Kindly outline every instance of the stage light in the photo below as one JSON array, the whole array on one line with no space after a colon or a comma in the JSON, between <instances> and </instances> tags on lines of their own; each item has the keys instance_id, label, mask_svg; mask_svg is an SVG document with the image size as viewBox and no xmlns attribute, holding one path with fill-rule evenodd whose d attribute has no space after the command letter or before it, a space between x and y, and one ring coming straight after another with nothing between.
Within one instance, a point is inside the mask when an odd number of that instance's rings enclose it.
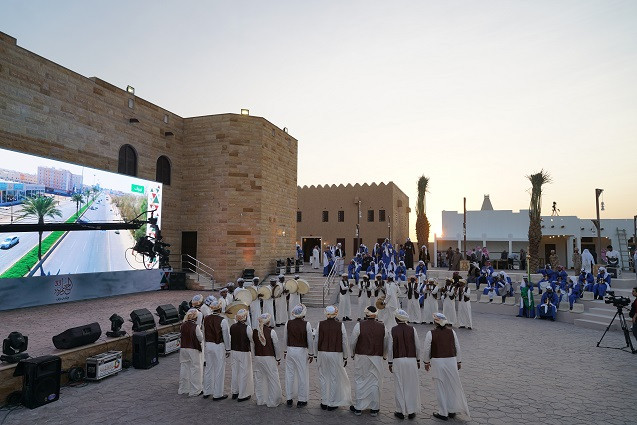
<instances>
[{"instance_id":1,"label":"stage light","mask_svg":"<svg viewBox=\"0 0 637 425\"><path fill-rule=\"evenodd\" d=\"M111 322L111 331L106 332L106 335L110 337L119 337L124 336L127 332L120 330L125 320L120 316L114 313L109 319Z\"/></svg>"},{"instance_id":2,"label":"stage light","mask_svg":"<svg viewBox=\"0 0 637 425\"><path fill-rule=\"evenodd\" d=\"M179 313L179 319L183 321L184 318L187 312L190 308L190 305L188 301L182 301L182 302L179 306L179 310L178 315Z\"/></svg>"},{"instance_id":3,"label":"stage light","mask_svg":"<svg viewBox=\"0 0 637 425\"><path fill-rule=\"evenodd\" d=\"M159 316L159 321L160 325L164 325L176 323L180 321L178 311L174 306L170 304L161 305L156 308L157 315Z\"/></svg>"},{"instance_id":4,"label":"stage light","mask_svg":"<svg viewBox=\"0 0 637 425\"><path fill-rule=\"evenodd\" d=\"M130 313L130 317L133 324L132 328L134 332L139 332L155 328L155 320L152 314L148 309L143 308L141 309L136 309Z\"/></svg>"},{"instance_id":5,"label":"stage light","mask_svg":"<svg viewBox=\"0 0 637 425\"><path fill-rule=\"evenodd\" d=\"M23 335L19 332L11 332L7 338L3 342L3 346L2 350L3 354L0 358L1 361L9 363L17 363L21 360L28 358L30 356L25 352L28 347L28 337Z\"/></svg>"},{"instance_id":6,"label":"stage light","mask_svg":"<svg viewBox=\"0 0 637 425\"><path fill-rule=\"evenodd\" d=\"M128 85L126 89L127 92L134 95L135 94L135 90L133 86Z\"/></svg>"},{"instance_id":7,"label":"stage light","mask_svg":"<svg viewBox=\"0 0 637 425\"><path fill-rule=\"evenodd\" d=\"M249 115L249 109L241 109L241 115Z\"/></svg>"}]
</instances>

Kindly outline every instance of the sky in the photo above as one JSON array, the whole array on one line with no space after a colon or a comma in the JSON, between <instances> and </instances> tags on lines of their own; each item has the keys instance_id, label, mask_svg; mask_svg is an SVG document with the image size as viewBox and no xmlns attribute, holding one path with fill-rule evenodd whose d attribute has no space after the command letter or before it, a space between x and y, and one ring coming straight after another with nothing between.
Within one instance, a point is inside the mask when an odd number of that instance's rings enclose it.
<instances>
[{"instance_id":1,"label":"sky","mask_svg":"<svg viewBox=\"0 0 637 425\"><path fill-rule=\"evenodd\" d=\"M0 4L0 30L18 39L19 45L85 76L96 76L123 89L133 85L137 95L183 117L234 112L244 108L282 128L298 140L298 185L394 182L411 198L410 232L414 240L417 179L423 174L431 179L426 205L433 232L440 233L442 210L462 210L464 196L469 210L479 209L487 193L495 209L526 210L530 199L528 175L544 170L550 173L553 182L544 188L542 211L547 216L555 200L562 216L595 217L595 188L604 189L602 218L631 218L637 214L637 2L608 0L460 1L311 1L112 1L107 2L3 0Z\"/></svg>"}]
</instances>

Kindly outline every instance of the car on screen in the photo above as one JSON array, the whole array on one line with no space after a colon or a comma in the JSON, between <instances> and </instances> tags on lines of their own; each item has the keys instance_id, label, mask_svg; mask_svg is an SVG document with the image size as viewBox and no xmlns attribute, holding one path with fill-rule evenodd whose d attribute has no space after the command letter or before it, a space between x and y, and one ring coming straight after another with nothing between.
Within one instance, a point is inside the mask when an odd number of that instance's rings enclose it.
<instances>
[{"instance_id":1,"label":"car on screen","mask_svg":"<svg viewBox=\"0 0 637 425\"><path fill-rule=\"evenodd\" d=\"M0 248L3 249L9 249L19 243L19 237L15 236L13 237L8 237L3 240L0 244Z\"/></svg>"}]
</instances>

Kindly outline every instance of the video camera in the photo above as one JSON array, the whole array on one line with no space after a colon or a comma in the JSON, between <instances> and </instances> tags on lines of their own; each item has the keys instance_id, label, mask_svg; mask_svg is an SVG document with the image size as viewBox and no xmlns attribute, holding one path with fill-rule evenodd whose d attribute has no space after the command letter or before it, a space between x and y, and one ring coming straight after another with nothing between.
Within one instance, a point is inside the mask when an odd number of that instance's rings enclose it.
<instances>
[{"instance_id":1,"label":"video camera","mask_svg":"<svg viewBox=\"0 0 637 425\"><path fill-rule=\"evenodd\" d=\"M620 297L616 296L615 295L614 291L608 291L606 292L607 296L604 301L607 304L611 304L614 306L618 308L622 308L627 306L630 304L630 300L628 297L618 296Z\"/></svg>"}]
</instances>

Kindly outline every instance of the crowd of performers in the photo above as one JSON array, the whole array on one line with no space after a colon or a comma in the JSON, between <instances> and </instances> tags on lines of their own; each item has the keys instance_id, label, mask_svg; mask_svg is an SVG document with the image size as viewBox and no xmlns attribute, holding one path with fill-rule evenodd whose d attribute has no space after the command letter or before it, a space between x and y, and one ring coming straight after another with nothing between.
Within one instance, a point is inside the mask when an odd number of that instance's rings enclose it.
<instances>
[{"instance_id":1,"label":"crowd of performers","mask_svg":"<svg viewBox=\"0 0 637 425\"><path fill-rule=\"evenodd\" d=\"M340 297L339 306L325 307L325 319L313 327L305 318L307 310L303 304L290 301L289 308L274 304L275 311L285 311L280 324L269 307L240 309L232 319L223 313L232 295L225 287L219 297L195 295L181 327L180 369L179 394L198 395L218 401L227 399L225 377L226 360L230 362L231 372L230 392L233 400L243 402L255 397L257 405L275 407L284 402L291 408L296 398L298 409L307 406L309 399L309 365L315 361L318 367L321 409L331 411L346 406L357 416L367 409L373 417L379 413L384 367L392 373L395 391L395 417L413 419L421 408L420 381L419 370L422 362L426 371L432 374L438 406L434 416L441 419L453 418L458 412L470 415L458 371L461 367L460 349L457 337L446 314L436 312L422 317L420 306L412 318L413 307L400 308L397 296L398 286L390 276L386 284L379 280L379 290L373 297L367 297L367 288L360 301L361 315L349 338L343 321L352 319L348 281L345 296ZM435 328L427 333L422 343L410 322L419 322L435 322ZM348 360L354 360L354 376L351 383L346 368ZM283 394L279 373L282 360L284 369L285 400ZM275 331L276 325L284 326L281 339ZM411 278L407 287L413 288L417 282ZM243 283L240 278L236 291L242 289ZM358 283L369 282L367 275ZM418 298L408 298L408 303L415 299L418 304ZM438 287L438 292L442 297L443 289ZM373 302L375 297L380 297L379 303ZM341 287L348 277L344 274ZM454 289L444 289L450 294Z\"/></svg>"}]
</instances>

